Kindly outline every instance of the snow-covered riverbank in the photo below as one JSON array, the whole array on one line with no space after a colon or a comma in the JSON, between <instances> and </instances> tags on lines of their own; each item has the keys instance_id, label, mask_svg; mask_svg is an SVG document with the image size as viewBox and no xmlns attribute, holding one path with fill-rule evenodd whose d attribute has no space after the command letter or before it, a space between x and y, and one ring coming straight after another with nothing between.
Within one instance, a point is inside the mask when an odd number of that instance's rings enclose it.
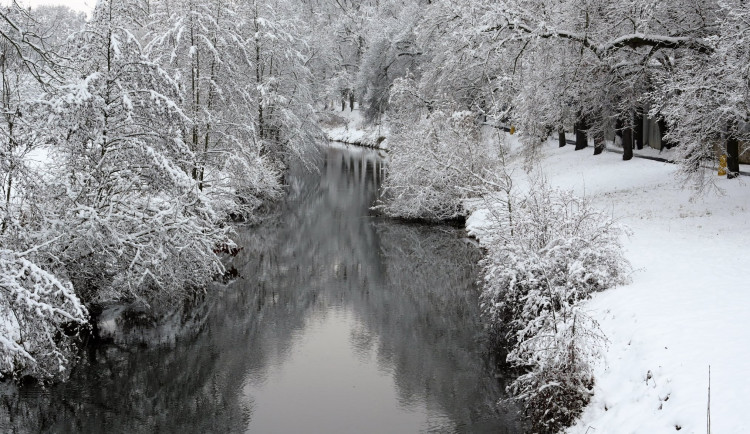
<instances>
[{"instance_id":1,"label":"snow-covered riverbank","mask_svg":"<svg viewBox=\"0 0 750 434\"><path fill-rule=\"evenodd\" d=\"M604 357L596 369L595 395L571 433L625 433L706 432L709 374L711 365L711 429L715 432L732 433L745 431L743 413L746 407L744 392L750 388L750 318L748 314L750 299L750 188L746 181L717 178L717 185L726 191L724 196L713 194L695 198L692 190L683 187L675 177L676 165L640 159L625 162L614 152L592 157L592 148L577 152L570 145L560 149L551 140L542 151L541 169L551 185L572 190L593 200L598 207L611 213L634 232L625 242L626 254L633 266L632 283L596 295L585 305L610 341ZM481 239L483 225L486 221L486 206L479 205L467 221L467 230ZM514 184L521 191L529 186L528 177L519 165L513 172Z\"/></svg>"},{"instance_id":2,"label":"snow-covered riverbank","mask_svg":"<svg viewBox=\"0 0 750 434\"><path fill-rule=\"evenodd\" d=\"M373 125L365 126L357 105L355 105L355 109L350 111L348 108L343 111L325 111L326 119L323 123L322 127L329 140L349 144L386 150L388 149L388 145L387 138L388 132L386 127L381 125Z\"/></svg>"}]
</instances>

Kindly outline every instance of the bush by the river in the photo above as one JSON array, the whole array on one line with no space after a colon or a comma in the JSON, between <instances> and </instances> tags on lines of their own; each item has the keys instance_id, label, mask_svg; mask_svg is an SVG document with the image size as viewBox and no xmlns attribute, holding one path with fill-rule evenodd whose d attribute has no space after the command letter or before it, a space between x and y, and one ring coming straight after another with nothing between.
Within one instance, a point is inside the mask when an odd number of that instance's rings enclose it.
<instances>
[{"instance_id":1,"label":"bush by the river","mask_svg":"<svg viewBox=\"0 0 750 434\"><path fill-rule=\"evenodd\" d=\"M483 140L481 126L477 121L477 113L460 109L451 101L425 101L418 96L415 83L409 79L398 79L391 89L391 115L389 145L391 152L387 168L387 175L382 186L382 198L378 208L391 217L397 217L438 221L451 219L466 215L461 202L472 195L472 189L482 184L484 176L498 166L500 154L497 141Z\"/></svg>"},{"instance_id":2,"label":"bush by the river","mask_svg":"<svg viewBox=\"0 0 750 434\"><path fill-rule=\"evenodd\" d=\"M594 293L625 282L630 268L624 256L620 239L625 231L611 217L597 210L585 199L577 197L570 192L555 190L542 183L521 198L510 196L502 214L495 216L486 238L488 251L481 263L484 275L482 299L482 310L497 344L508 349L508 361L523 372L509 387L510 395L522 404L526 415L537 432L555 432L573 421L589 401L594 381L590 366L605 341L597 325L581 308L581 303Z\"/></svg>"}]
</instances>

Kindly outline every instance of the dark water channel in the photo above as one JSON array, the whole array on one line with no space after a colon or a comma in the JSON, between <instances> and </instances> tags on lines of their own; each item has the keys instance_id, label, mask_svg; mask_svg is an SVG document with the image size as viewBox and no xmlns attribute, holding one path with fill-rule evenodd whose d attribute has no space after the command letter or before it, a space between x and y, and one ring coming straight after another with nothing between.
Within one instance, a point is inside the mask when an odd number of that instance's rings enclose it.
<instances>
[{"instance_id":1,"label":"dark water channel","mask_svg":"<svg viewBox=\"0 0 750 434\"><path fill-rule=\"evenodd\" d=\"M88 347L68 382L48 387L0 385L0 432L129 432L378 433L452 432L518 433L513 416L498 410L494 403L503 393L481 343L482 329L478 319L476 288L478 252L457 228L403 224L371 216L368 210L377 193L383 161L376 151L333 147L322 151L319 172L297 168L291 173L288 200L281 210L257 228L239 228L238 242L245 247L232 261L240 277L230 284L217 287L195 303L156 320L135 310L110 309L102 316L101 329L111 342Z\"/></svg>"}]
</instances>

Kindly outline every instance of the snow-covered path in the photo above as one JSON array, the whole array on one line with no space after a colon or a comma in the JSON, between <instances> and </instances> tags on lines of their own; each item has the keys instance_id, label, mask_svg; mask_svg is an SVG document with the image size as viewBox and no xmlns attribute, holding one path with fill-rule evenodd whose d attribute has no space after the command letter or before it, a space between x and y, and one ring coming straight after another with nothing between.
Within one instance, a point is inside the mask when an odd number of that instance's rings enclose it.
<instances>
[{"instance_id":1,"label":"snow-covered path","mask_svg":"<svg viewBox=\"0 0 750 434\"><path fill-rule=\"evenodd\" d=\"M607 153L594 157L591 149L576 152L569 146L560 149L550 142L544 149L541 167L550 184L590 197L601 208L609 211L632 230L633 234L625 242L628 257L634 268L631 284L597 294L587 305L610 341L602 363L596 369L595 395L576 426L569 429L570 433L629 433L706 432L709 366L711 370L711 430L717 433L747 433L743 415L748 406L744 394L750 387L750 223L750 186L747 181L716 178L725 194L693 198L692 190L683 188L674 176L675 165L639 159L623 162L619 154ZM467 221L469 230L480 230L483 218L480 210ZM528 188L527 176L519 168L514 177L519 188Z\"/></svg>"}]
</instances>

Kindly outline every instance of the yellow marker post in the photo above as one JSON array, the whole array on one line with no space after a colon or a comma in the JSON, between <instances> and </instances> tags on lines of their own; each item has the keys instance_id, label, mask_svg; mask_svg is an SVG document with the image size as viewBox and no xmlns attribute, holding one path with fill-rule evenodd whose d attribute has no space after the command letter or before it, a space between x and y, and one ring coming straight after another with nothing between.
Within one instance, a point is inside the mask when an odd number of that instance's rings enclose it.
<instances>
[{"instance_id":1,"label":"yellow marker post","mask_svg":"<svg viewBox=\"0 0 750 434\"><path fill-rule=\"evenodd\" d=\"M719 161L718 176L726 176L727 174L727 157L726 155L722 155L719 157Z\"/></svg>"}]
</instances>

